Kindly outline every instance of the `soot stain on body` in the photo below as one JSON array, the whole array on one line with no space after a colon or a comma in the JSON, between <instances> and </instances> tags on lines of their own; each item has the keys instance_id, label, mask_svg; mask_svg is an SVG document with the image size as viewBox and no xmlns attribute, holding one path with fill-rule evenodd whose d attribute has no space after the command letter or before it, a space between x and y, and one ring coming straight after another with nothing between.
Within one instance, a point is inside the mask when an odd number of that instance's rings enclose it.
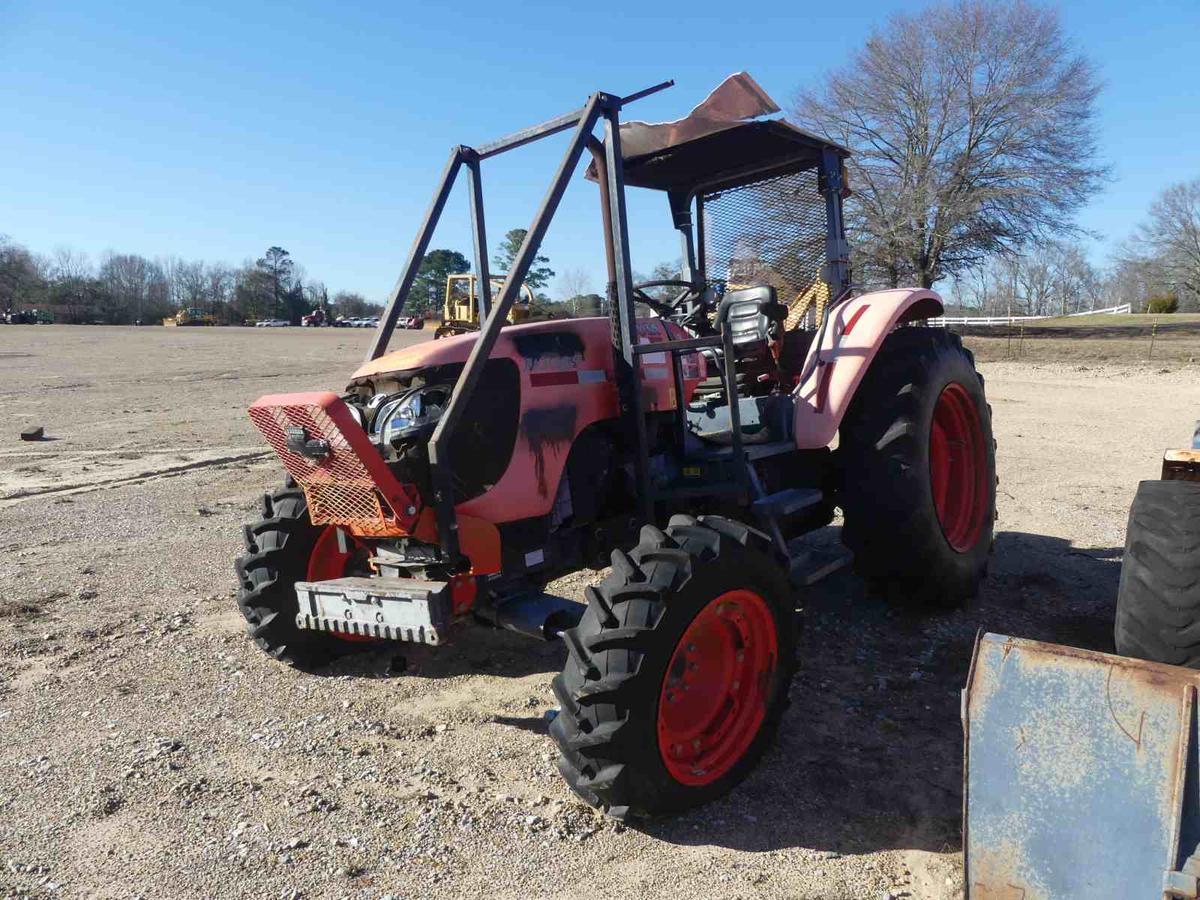
<instances>
[{"instance_id":1,"label":"soot stain on body","mask_svg":"<svg viewBox=\"0 0 1200 900\"><path fill-rule=\"evenodd\" d=\"M557 406L527 410L522 417L520 428L534 454L535 472L539 492L543 497L548 494L545 470L545 454L548 449L556 454L562 452L563 445L569 445L575 434L577 419L577 407L570 405Z\"/></svg>"},{"instance_id":2,"label":"soot stain on body","mask_svg":"<svg viewBox=\"0 0 1200 900\"><path fill-rule=\"evenodd\" d=\"M584 345L579 335L569 331L562 331L520 335L513 338L514 345L519 355L524 359L529 370L537 369L545 357L549 357L567 360L569 365L577 365L582 362L584 354Z\"/></svg>"}]
</instances>

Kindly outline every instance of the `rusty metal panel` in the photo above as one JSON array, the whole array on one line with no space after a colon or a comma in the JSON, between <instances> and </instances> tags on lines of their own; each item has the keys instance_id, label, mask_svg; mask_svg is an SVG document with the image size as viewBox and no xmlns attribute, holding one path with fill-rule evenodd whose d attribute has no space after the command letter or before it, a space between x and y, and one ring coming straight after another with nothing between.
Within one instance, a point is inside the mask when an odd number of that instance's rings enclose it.
<instances>
[{"instance_id":1,"label":"rusty metal panel","mask_svg":"<svg viewBox=\"0 0 1200 900\"><path fill-rule=\"evenodd\" d=\"M1200 481L1200 449L1182 449L1180 450L1169 450L1164 455L1162 470L1162 480L1177 480Z\"/></svg>"},{"instance_id":2,"label":"rusty metal panel","mask_svg":"<svg viewBox=\"0 0 1200 900\"><path fill-rule=\"evenodd\" d=\"M979 900L1060 900L1082 898L1162 898L1165 875L1178 867L1181 823L1186 835L1195 835L1195 807L1183 818L1185 778L1194 714L1197 671L987 633L978 641L963 702L966 761L964 840L967 897Z\"/></svg>"}]
</instances>

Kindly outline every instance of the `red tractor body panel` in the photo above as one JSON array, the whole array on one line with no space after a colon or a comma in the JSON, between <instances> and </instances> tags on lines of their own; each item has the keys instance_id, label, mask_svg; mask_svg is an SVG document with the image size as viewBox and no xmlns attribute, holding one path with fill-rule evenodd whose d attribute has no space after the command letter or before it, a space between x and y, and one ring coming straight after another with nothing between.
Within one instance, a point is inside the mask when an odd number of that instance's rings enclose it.
<instances>
[{"instance_id":1,"label":"red tractor body panel","mask_svg":"<svg viewBox=\"0 0 1200 900\"><path fill-rule=\"evenodd\" d=\"M925 289L893 289L860 295L835 307L828 313L832 317L824 340L810 349L808 363L815 353L817 363L808 378L795 389L794 434L799 449L815 449L828 446L836 434L859 385L887 335L901 322L940 316L944 310L942 300L936 292Z\"/></svg>"},{"instance_id":2,"label":"red tractor body panel","mask_svg":"<svg viewBox=\"0 0 1200 900\"><path fill-rule=\"evenodd\" d=\"M489 358L514 360L520 372L520 427L509 465L492 489L457 506L458 512L496 524L547 515L554 505L567 456L578 434L595 423L618 418L618 406L609 319L595 317L512 325L503 330ZM478 335L464 334L391 352L361 367L352 378L361 381L428 368L465 362ZM669 354L664 353L642 356L643 377L647 385L643 401L647 412L672 410L677 404ZM638 343L648 343L688 337L679 327L654 318L638 320ZM682 355L685 401L692 395L704 372L700 355L691 353Z\"/></svg>"}]
</instances>

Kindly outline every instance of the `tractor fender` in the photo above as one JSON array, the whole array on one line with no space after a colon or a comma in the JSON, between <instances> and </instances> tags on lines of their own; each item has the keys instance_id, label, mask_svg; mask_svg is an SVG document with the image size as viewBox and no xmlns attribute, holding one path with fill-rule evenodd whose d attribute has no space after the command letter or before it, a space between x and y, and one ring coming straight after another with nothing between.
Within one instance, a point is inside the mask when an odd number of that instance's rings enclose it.
<instances>
[{"instance_id":1,"label":"tractor fender","mask_svg":"<svg viewBox=\"0 0 1200 900\"><path fill-rule=\"evenodd\" d=\"M933 290L906 288L867 293L837 306L830 311L831 321L809 350L804 371L812 367L808 378L794 389L794 430L797 447L801 449L825 448L833 439L861 381L887 335L900 323L940 316L944 309L941 297Z\"/></svg>"}]
</instances>

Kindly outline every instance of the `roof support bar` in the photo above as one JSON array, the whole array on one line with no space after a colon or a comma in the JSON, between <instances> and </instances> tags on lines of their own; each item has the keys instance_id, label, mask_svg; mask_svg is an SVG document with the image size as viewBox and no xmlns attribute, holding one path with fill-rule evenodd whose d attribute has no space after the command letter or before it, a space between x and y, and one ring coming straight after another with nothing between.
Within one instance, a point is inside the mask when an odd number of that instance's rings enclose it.
<instances>
[{"instance_id":1,"label":"roof support bar","mask_svg":"<svg viewBox=\"0 0 1200 900\"><path fill-rule=\"evenodd\" d=\"M487 361L513 306L570 179L577 167L589 137L599 117L606 95L594 94L578 118L571 142L537 211L489 316L484 322L453 391L451 400L437 424L428 445L428 451L439 537L445 559L453 565L461 561L454 504L452 464L443 440L454 432L477 385Z\"/></svg>"},{"instance_id":2,"label":"roof support bar","mask_svg":"<svg viewBox=\"0 0 1200 900\"><path fill-rule=\"evenodd\" d=\"M486 321L490 311L492 302L490 273L489 269L480 161L477 153L473 151L468 154L466 162L470 195L470 206L476 278L478 289L479 318L481 322Z\"/></svg>"},{"instance_id":3,"label":"roof support bar","mask_svg":"<svg viewBox=\"0 0 1200 900\"><path fill-rule=\"evenodd\" d=\"M385 311L366 358L368 362L378 358L385 352L394 330L397 319L402 311L435 229L464 158L464 147L457 146L452 150L443 172L442 177L411 248L403 270L389 296Z\"/></svg>"},{"instance_id":4,"label":"roof support bar","mask_svg":"<svg viewBox=\"0 0 1200 900\"><path fill-rule=\"evenodd\" d=\"M635 351L637 340L632 275L630 260L624 184L624 171L619 123L620 101L610 102L604 108L605 173L601 176L606 181L613 252L615 295L610 298L615 371L619 402L624 422L634 421L635 473L641 507L641 519L647 523L653 522L653 500L650 488L648 466L649 446Z\"/></svg>"},{"instance_id":5,"label":"roof support bar","mask_svg":"<svg viewBox=\"0 0 1200 900\"><path fill-rule=\"evenodd\" d=\"M845 237L842 196L844 185L842 156L835 149L826 147L822 152L819 184L826 201L826 272L822 273L833 298L840 298L850 286L849 250Z\"/></svg>"}]
</instances>

